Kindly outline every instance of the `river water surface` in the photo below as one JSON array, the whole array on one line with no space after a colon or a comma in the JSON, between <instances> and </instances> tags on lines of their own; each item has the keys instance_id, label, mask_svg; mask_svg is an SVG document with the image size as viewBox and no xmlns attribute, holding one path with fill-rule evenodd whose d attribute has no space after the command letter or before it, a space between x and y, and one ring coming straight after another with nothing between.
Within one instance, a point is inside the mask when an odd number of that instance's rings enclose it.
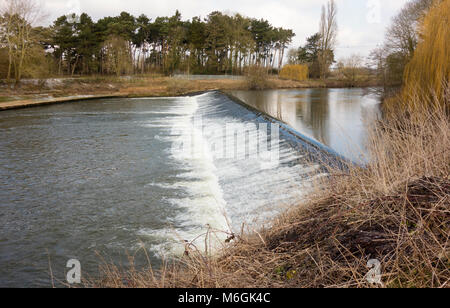
<instances>
[{"instance_id":1,"label":"river water surface","mask_svg":"<svg viewBox=\"0 0 450 308\"><path fill-rule=\"evenodd\" d=\"M367 160L365 146L368 129L374 120L381 117L379 97L363 89L356 88L352 89L320 89L245 91L230 91L233 95L250 105L276 118L285 122L298 131L328 146L340 154L358 163L363 163Z\"/></svg>"},{"instance_id":2,"label":"river water surface","mask_svg":"<svg viewBox=\"0 0 450 308\"><path fill-rule=\"evenodd\" d=\"M132 255L142 247L148 251L153 265L157 266L163 255L183 255L183 240L191 241L209 229L225 231L239 231L243 223L256 227L303 198L315 177L321 176L320 165L306 161L307 151L281 133L279 142L271 144L270 150L279 153L277 164L267 164L257 155L250 155L261 150L261 144L248 141L257 139L250 129L245 144L246 154L222 157L212 150L211 144L220 144L223 138L237 138L234 132L230 135L210 133L228 126L261 125L266 121L217 92L192 97L144 99L115 99L88 101L0 112L0 287L25 286L50 286L49 263L56 278L64 281L66 261L73 258L80 260L84 277L95 274L100 262L99 253L115 264L127 265L127 252ZM269 113L273 113L273 101L277 102L277 117L345 154L333 130L335 126L347 127L361 141L364 135L363 109L370 113L374 104L372 100L363 98L358 90L319 90L269 92L242 92L234 94ZM187 140L191 148L190 155L173 149ZM193 118L201 118L203 131L192 124ZM195 243L199 248L203 244L201 239ZM217 235L222 241L227 234ZM145 260L137 258L137 262L144 264Z\"/></svg>"}]
</instances>

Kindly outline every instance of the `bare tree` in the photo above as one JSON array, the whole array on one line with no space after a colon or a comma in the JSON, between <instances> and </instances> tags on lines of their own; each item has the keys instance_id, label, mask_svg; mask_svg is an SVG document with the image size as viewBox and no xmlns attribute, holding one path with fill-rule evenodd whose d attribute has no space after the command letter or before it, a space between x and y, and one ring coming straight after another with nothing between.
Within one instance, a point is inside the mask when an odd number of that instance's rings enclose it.
<instances>
[{"instance_id":1,"label":"bare tree","mask_svg":"<svg viewBox=\"0 0 450 308\"><path fill-rule=\"evenodd\" d=\"M128 42L123 38L119 36L115 35L110 35L103 45L103 48L105 56L105 61L104 65L109 73L114 73L118 76L124 73L130 73L133 67L132 62L132 54L130 46Z\"/></svg>"},{"instance_id":2,"label":"bare tree","mask_svg":"<svg viewBox=\"0 0 450 308\"><path fill-rule=\"evenodd\" d=\"M406 64L410 61L413 56L418 43L420 40L420 27L422 20L434 3L442 2L442 0L410 0L393 19L386 33L384 45L371 52L372 67L376 68L376 72L380 81L382 81L385 95L391 95L397 91L403 82L404 72Z\"/></svg>"},{"instance_id":3,"label":"bare tree","mask_svg":"<svg viewBox=\"0 0 450 308\"><path fill-rule=\"evenodd\" d=\"M37 0L4 0L1 9L0 7L1 27L4 32L4 37L8 51L8 68L7 77L8 83L11 78L12 73L14 70L14 77L16 86L20 83L26 59L30 55L30 51L34 43L32 35L33 26L38 20L38 19L43 17L40 7L41 7Z\"/></svg>"},{"instance_id":4,"label":"bare tree","mask_svg":"<svg viewBox=\"0 0 450 308\"><path fill-rule=\"evenodd\" d=\"M319 55L320 75L323 80L328 72L329 68L333 61L334 56L333 51L336 45L337 34L338 30L337 19L337 8L336 4L334 0L330 0L327 5L322 7L322 12L320 26L320 50Z\"/></svg>"},{"instance_id":5,"label":"bare tree","mask_svg":"<svg viewBox=\"0 0 450 308\"><path fill-rule=\"evenodd\" d=\"M387 31L385 44L387 49L391 52L399 52L408 58L411 58L419 40L419 33L418 28L421 23L422 18L423 18L428 10L432 5L434 1L432 0L414 0L407 3L400 13L393 18L392 24Z\"/></svg>"},{"instance_id":6,"label":"bare tree","mask_svg":"<svg viewBox=\"0 0 450 308\"><path fill-rule=\"evenodd\" d=\"M352 87L356 86L358 82L362 77L364 69L363 66L363 59L359 54L354 54L349 57L342 59L337 65L338 71L342 79L346 82L348 86Z\"/></svg>"}]
</instances>

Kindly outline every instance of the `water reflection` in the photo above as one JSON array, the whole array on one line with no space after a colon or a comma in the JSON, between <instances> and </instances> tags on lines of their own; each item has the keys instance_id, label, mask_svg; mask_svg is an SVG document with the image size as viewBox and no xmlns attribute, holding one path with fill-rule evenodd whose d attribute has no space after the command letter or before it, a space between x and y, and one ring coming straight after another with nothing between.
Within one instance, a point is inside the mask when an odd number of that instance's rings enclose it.
<instances>
[{"instance_id":1,"label":"water reflection","mask_svg":"<svg viewBox=\"0 0 450 308\"><path fill-rule=\"evenodd\" d=\"M275 90L253 91L232 91L231 93L248 104L285 122L300 132L332 148L341 154L355 161L366 161L364 154L366 153L365 146L369 126L376 119L381 116L378 97L371 95L364 95L364 89L303 89L299 90Z\"/></svg>"}]
</instances>

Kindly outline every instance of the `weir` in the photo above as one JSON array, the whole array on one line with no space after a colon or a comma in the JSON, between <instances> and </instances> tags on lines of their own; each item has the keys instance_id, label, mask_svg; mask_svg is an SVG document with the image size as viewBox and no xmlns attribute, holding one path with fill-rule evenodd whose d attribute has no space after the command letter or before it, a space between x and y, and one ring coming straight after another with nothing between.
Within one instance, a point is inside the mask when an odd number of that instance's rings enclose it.
<instances>
[{"instance_id":1,"label":"weir","mask_svg":"<svg viewBox=\"0 0 450 308\"><path fill-rule=\"evenodd\" d=\"M185 209L175 220L182 223L175 234L167 229L156 230L149 228L140 231L140 235L149 237L159 243L153 246L154 251L168 250L179 255L185 247L178 244L182 240L196 239L209 228L217 231L238 232L243 222L250 224L256 228L303 199L311 188L316 177L325 176L324 164L343 164L344 159L332 150L297 132L284 123L273 118L229 96L217 91L213 91L189 97L167 98L176 102L166 111L161 113L161 119L147 126L163 129L158 135L158 140L164 140L171 143L170 157L178 164L185 166L191 172L179 174L176 179L167 183L155 183L155 186L180 189L186 191L187 197L179 199L170 199L172 204ZM203 237L194 242L197 248L204 249ZM217 232L220 240L227 238L227 233Z\"/></svg>"}]
</instances>

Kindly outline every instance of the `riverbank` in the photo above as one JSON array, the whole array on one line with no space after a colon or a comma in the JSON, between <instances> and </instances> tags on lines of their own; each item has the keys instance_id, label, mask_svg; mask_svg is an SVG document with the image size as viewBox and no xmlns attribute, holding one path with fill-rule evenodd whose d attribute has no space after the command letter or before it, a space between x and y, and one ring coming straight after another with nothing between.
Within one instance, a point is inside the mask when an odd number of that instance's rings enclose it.
<instances>
[{"instance_id":1,"label":"riverbank","mask_svg":"<svg viewBox=\"0 0 450 308\"><path fill-rule=\"evenodd\" d=\"M302 202L273 221L271 226L258 231L243 228L230 236L217 255L211 255L188 245L183 257L165 264L162 269L156 270L149 268L145 270L124 269L108 264L103 264L100 279L86 282L86 287L197 287L201 288L296 287L450 287L450 164L450 122L444 110L429 110L425 108L408 119L401 115L380 123L369 138L369 150L371 159L366 168L349 165L346 171L328 166L329 176L316 183L316 190ZM215 237L208 234L205 240Z\"/></svg>"},{"instance_id":2,"label":"riverbank","mask_svg":"<svg viewBox=\"0 0 450 308\"><path fill-rule=\"evenodd\" d=\"M58 78L38 80L24 80L19 88L15 89L0 83L0 110L4 110L42 105L100 98L125 97L153 97L180 96L212 90L245 90L250 87L245 79L224 79L219 76L215 79L208 78L191 80L171 77L156 76L110 77L102 77ZM273 77L268 80L267 89L322 88L334 88L345 87L345 83L334 80L311 80L300 82Z\"/></svg>"}]
</instances>

